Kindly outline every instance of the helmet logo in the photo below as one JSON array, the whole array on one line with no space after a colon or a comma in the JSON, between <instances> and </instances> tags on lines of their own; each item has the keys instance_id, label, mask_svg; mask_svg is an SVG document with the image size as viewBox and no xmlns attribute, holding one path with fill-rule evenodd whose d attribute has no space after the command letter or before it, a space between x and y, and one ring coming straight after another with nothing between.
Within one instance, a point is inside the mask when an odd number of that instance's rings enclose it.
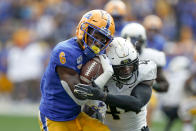
<instances>
[{"instance_id":1,"label":"helmet logo","mask_svg":"<svg viewBox=\"0 0 196 131\"><path fill-rule=\"evenodd\" d=\"M121 64L124 65L131 63L131 59L128 59L121 61Z\"/></svg>"},{"instance_id":2,"label":"helmet logo","mask_svg":"<svg viewBox=\"0 0 196 131\"><path fill-rule=\"evenodd\" d=\"M128 59L126 60L124 60L123 63L126 64L128 63ZM125 55L125 54L124 53L124 55Z\"/></svg>"},{"instance_id":3,"label":"helmet logo","mask_svg":"<svg viewBox=\"0 0 196 131\"><path fill-rule=\"evenodd\" d=\"M83 16L88 19L92 16L92 13L89 13Z\"/></svg>"}]
</instances>

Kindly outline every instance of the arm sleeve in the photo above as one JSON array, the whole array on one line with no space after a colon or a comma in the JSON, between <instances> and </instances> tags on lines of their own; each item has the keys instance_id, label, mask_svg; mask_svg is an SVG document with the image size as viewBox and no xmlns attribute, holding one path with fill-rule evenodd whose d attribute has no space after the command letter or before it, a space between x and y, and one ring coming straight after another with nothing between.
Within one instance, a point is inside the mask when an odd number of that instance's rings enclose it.
<instances>
[{"instance_id":1,"label":"arm sleeve","mask_svg":"<svg viewBox=\"0 0 196 131\"><path fill-rule=\"evenodd\" d=\"M136 86L133 90L130 96L124 95L113 95L109 94L107 95L105 103L110 105L118 107L126 110L127 111L133 111L137 113L139 113L140 112L142 107L147 104L150 99L152 92L152 90L150 86L142 84L140 84Z\"/></svg>"}]
</instances>

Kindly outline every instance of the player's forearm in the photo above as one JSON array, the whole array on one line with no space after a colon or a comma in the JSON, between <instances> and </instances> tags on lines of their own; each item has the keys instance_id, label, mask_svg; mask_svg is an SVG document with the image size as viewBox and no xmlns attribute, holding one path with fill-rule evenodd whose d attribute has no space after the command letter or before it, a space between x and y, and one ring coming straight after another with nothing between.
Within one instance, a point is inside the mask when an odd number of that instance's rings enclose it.
<instances>
[{"instance_id":1,"label":"player's forearm","mask_svg":"<svg viewBox=\"0 0 196 131\"><path fill-rule=\"evenodd\" d=\"M61 83L67 94L79 105L84 105L87 101L88 100L84 100L77 97L77 95L72 92L70 87L69 86L66 81L61 80Z\"/></svg>"},{"instance_id":2,"label":"player's forearm","mask_svg":"<svg viewBox=\"0 0 196 131\"><path fill-rule=\"evenodd\" d=\"M140 84L136 86L133 90L130 96L124 95L114 95L108 94L106 98L106 104L108 104L119 107L120 108L125 109L127 111L133 111L137 113L140 112L141 108L148 103L149 100L151 96L152 91L150 86L148 85Z\"/></svg>"},{"instance_id":3,"label":"player's forearm","mask_svg":"<svg viewBox=\"0 0 196 131\"><path fill-rule=\"evenodd\" d=\"M112 73L108 72L106 72L102 73L97 79L94 80L96 81L94 81L96 85L102 89L103 89L104 86L107 82L112 76Z\"/></svg>"},{"instance_id":4,"label":"player's forearm","mask_svg":"<svg viewBox=\"0 0 196 131\"><path fill-rule=\"evenodd\" d=\"M114 72L113 71L112 65L111 65L109 60L105 54L104 55L100 55L99 57L102 65L102 67L104 71L98 78L96 78L94 82L95 82L96 86L100 87L102 90L104 86L107 82L112 76Z\"/></svg>"},{"instance_id":5,"label":"player's forearm","mask_svg":"<svg viewBox=\"0 0 196 131\"><path fill-rule=\"evenodd\" d=\"M112 95L108 94L106 100L106 102L104 103L124 109L127 111L133 111L137 113L140 112L141 109L143 105L142 106L142 102L139 102L141 101L133 96L119 95Z\"/></svg>"}]
</instances>

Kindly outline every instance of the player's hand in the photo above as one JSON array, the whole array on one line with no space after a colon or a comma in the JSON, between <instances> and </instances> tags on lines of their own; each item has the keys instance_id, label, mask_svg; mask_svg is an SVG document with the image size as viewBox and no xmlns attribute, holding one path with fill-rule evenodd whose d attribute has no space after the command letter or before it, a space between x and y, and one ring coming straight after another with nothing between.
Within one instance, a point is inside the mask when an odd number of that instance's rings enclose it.
<instances>
[{"instance_id":1,"label":"player's hand","mask_svg":"<svg viewBox=\"0 0 196 131\"><path fill-rule=\"evenodd\" d=\"M114 72L110 61L106 55L107 54L102 54L104 55L99 55L100 60L102 65L103 71L106 72L111 73L112 76Z\"/></svg>"},{"instance_id":2,"label":"player's hand","mask_svg":"<svg viewBox=\"0 0 196 131\"><path fill-rule=\"evenodd\" d=\"M106 94L98 87L94 87L89 85L83 84L79 84L75 85L75 87L74 92L77 97L77 98L81 99L85 99L98 100L104 101L106 96Z\"/></svg>"},{"instance_id":3,"label":"player's hand","mask_svg":"<svg viewBox=\"0 0 196 131\"><path fill-rule=\"evenodd\" d=\"M93 103L86 103L83 108L82 111L84 112L93 118L97 119L102 122L104 122L106 112L107 108L105 103L101 101L97 101L98 100L94 101L88 101Z\"/></svg>"}]
</instances>

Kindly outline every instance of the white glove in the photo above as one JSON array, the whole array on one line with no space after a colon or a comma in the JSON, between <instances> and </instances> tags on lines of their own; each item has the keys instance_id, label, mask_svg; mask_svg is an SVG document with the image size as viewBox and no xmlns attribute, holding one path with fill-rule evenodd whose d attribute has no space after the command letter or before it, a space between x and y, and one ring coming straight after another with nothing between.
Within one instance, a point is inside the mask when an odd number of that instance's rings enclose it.
<instances>
[{"instance_id":1,"label":"white glove","mask_svg":"<svg viewBox=\"0 0 196 131\"><path fill-rule=\"evenodd\" d=\"M94 80L95 84L102 89L103 89L104 86L107 82L112 76L114 72L112 66L113 65L111 65L109 60L105 54L99 56L102 66L104 72L97 78Z\"/></svg>"},{"instance_id":2,"label":"white glove","mask_svg":"<svg viewBox=\"0 0 196 131\"><path fill-rule=\"evenodd\" d=\"M106 55L107 54L104 54L99 56L102 66L104 72L112 73L111 74L112 76L114 72L112 66L112 65L110 61Z\"/></svg>"}]
</instances>

